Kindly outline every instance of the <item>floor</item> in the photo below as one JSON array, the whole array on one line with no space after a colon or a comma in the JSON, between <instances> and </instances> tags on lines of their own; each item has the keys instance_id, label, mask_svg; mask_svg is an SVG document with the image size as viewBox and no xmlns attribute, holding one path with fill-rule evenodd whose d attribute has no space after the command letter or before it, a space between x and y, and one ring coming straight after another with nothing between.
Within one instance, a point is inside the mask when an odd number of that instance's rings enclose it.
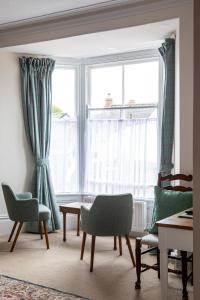
<instances>
[{"instance_id":1,"label":"floor","mask_svg":"<svg viewBox=\"0 0 200 300\"><path fill-rule=\"evenodd\" d=\"M119 257L117 251L113 251L113 239L99 237L96 241L96 247L93 273L89 273L90 249L90 236L87 237L84 260L80 262L80 253L81 237L77 237L74 231L67 232L67 240L64 244L62 240L62 232L53 233L49 235L50 241L50 250L46 250L44 241L40 240L39 235L22 233L20 236L15 250L12 254L9 251L10 244L6 241L7 237L0 237L0 273L25 280L81 295L91 299L100 300L162 300L160 294L160 284L155 271L149 271L144 273L142 277L143 284L141 290L135 290L134 285L136 278L135 269L133 269L125 241L123 239L123 256ZM169 277L169 300L181 300L181 279L172 274ZM153 262L156 258L151 255L147 255L147 260ZM192 300L192 288L189 284L189 299ZM131 242L134 249L134 241L132 238Z\"/></svg>"}]
</instances>

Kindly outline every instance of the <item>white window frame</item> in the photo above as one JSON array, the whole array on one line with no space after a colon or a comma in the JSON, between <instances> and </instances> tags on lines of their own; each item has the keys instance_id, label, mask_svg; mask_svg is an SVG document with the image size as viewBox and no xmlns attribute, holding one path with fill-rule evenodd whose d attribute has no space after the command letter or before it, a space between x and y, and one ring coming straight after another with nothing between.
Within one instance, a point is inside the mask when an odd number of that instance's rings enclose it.
<instances>
[{"instance_id":1,"label":"white window frame","mask_svg":"<svg viewBox=\"0 0 200 300\"><path fill-rule=\"evenodd\" d=\"M157 49L153 49L149 50L135 51L134 52L111 55L81 59L74 60L69 63L69 59L56 59L56 68L75 69L75 109L77 117L78 125L78 146L79 150L78 157L78 164L79 168L78 172L79 176L79 190L76 194L64 192L55 195L58 196L84 196L89 194L83 192L84 184L85 158L85 127L87 115L86 106L88 104L87 100L88 98L90 102L90 90L91 92L90 83L90 73L93 68L122 65L123 66L129 64L134 64L144 62L148 62L158 60L159 62L159 88L158 115L158 156L157 160L159 163L160 155L160 147L159 143L161 134L160 130L162 121L161 114L163 102L162 99L163 95L162 91L163 83L163 64L162 59ZM122 89L122 104L124 101L124 92ZM124 87L124 83L122 86Z\"/></svg>"}]
</instances>

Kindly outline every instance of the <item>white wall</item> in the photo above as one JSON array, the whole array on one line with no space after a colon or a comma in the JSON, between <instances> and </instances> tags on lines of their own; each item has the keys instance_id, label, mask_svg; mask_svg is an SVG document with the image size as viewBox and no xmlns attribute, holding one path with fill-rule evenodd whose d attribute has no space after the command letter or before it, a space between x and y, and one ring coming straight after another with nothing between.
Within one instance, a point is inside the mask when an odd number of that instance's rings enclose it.
<instances>
[{"instance_id":1,"label":"white wall","mask_svg":"<svg viewBox=\"0 0 200 300\"><path fill-rule=\"evenodd\" d=\"M13 54L1 53L0 56L0 182L6 182L11 185L15 192L19 192L29 190L28 183L29 185L32 172L32 159L30 153L29 147L27 143L24 128L20 92L20 82L18 62L17 56ZM0 233L10 228L5 227L5 218L7 213L1 187L0 190Z\"/></svg>"}]
</instances>

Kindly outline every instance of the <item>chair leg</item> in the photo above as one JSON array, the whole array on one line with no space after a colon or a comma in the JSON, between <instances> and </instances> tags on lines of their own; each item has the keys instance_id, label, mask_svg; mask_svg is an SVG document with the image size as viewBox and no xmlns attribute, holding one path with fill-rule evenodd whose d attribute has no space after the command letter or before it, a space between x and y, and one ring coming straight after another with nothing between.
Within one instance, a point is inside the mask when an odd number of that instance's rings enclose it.
<instances>
[{"instance_id":1,"label":"chair leg","mask_svg":"<svg viewBox=\"0 0 200 300\"><path fill-rule=\"evenodd\" d=\"M114 236L114 246L113 250L117 250L117 238L118 237Z\"/></svg>"},{"instance_id":2,"label":"chair leg","mask_svg":"<svg viewBox=\"0 0 200 300\"><path fill-rule=\"evenodd\" d=\"M87 234L86 232L83 232L82 245L81 249L81 253L80 260L82 260L84 255L85 244L86 240Z\"/></svg>"},{"instance_id":3,"label":"chair leg","mask_svg":"<svg viewBox=\"0 0 200 300\"><path fill-rule=\"evenodd\" d=\"M181 251L182 268L182 287L183 285L182 294L182 299L184 300L188 300L187 283L187 252L185 251Z\"/></svg>"},{"instance_id":4,"label":"chair leg","mask_svg":"<svg viewBox=\"0 0 200 300\"><path fill-rule=\"evenodd\" d=\"M157 249L157 253L156 251L157 256L157 260L158 272L158 279L160 279L160 252L158 247Z\"/></svg>"},{"instance_id":5,"label":"chair leg","mask_svg":"<svg viewBox=\"0 0 200 300\"><path fill-rule=\"evenodd\" d=\"M48 234L47 225L46 221L43 220L43 224L45 237L47 249L49 249L49 245Z\"/></svg>"},{"instance_id":6,"label":"chair leg","mask_svg":"<svg viewBox=\"0 0 200 300\"><path fill-rule=\"evenodd\" d=\"M135 266L135 262L134 255L133 254L131 245L130 240L128 235L125 235L127 244L131 258L133 265L134 268Z\"/></svg>"},{"instance_id":7,"label":"chair leg","mask_svg":"<svg viewBox=\"0 0 200 300\"><path fill-rule=\"evenodd\" d=\"M119 242L119 255L122 256L122 240L121 236L118 236Z\"/></svg>"},{"instance_id":8,"label":"chair leg","mask_svg":"<svg viewBox=\"0 0 200 300\"><path fill-rule=\"evenodd\" d=\"M10 252L13 252L15 246L19 235L23 225L23 222L20 222L15 236L13 243L11 247Z\"/></svg>"},{"instance_id":9,"label":"chair leg","mask_svg":"<svg viewBox=\"0 0 200 300\"><path fill-rule=\"evenodd\" d=\"M8 242L10 242L14 233L15 230L18 223L16 220L15 222L12 229L11 233L9 237Z\"/></svg>"},{"instance_id":10,"label":"chair leg","mask_svg":"<svg viewBox=\"0 0 200 300\"><path fill-rule=\"evenodd\" d=\"M91 251L91 255L90 268L90 272L94 271L93 270L94 257L95 245L96 236L92 235L92 240Z\"/></svg>"},{"instance_id":11,"label":"chair leg","mask_svg":"<svg viewBox=\"0 0 200 300\"><path fill-rule=\"evenodd\" d=\"M39 230L41 239L43 239L43 228L42 221L39 221Z\"/></svg>"},{"instance_id":12,"label":"chair leg","mask_svg":"<svg viewBox=\"0 0 200 300\"><path fill-rule=\"evenodd\" d=\"M136 238L136 246L135 250L136 260L136 269L137 281L135 283L135 289L140 289L141 287L141 238Z\"/></svg>"}]
</instances>

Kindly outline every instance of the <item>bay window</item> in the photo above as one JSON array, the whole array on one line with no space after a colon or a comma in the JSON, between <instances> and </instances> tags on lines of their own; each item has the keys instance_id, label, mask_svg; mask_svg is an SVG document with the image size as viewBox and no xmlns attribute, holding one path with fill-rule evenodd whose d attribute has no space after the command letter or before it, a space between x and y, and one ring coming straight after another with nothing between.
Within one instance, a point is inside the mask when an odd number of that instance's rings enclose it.
<instances>
[{"instance_id":1,"label":"bay window","mask_svg":"<svg viewBox=\"0 0 200 300\"><path fill-rule=\"evenodd\" d=\"M153 187L156 183L158 168L158 131L159 109L160 79L160 61L157 56L143 59L133 59L128 61L85 64L78 68L56 68L53 77L53 110L51 156L51 167L55 192L62 193L100 194L105 193L132 193L135 198L148 199L153 198ZM76 76L76 72L81 72L82 76ZM78 77L84 82L78 83ZM77 111L77 107L83 107Z\"/></svg>"}]
</instances>

